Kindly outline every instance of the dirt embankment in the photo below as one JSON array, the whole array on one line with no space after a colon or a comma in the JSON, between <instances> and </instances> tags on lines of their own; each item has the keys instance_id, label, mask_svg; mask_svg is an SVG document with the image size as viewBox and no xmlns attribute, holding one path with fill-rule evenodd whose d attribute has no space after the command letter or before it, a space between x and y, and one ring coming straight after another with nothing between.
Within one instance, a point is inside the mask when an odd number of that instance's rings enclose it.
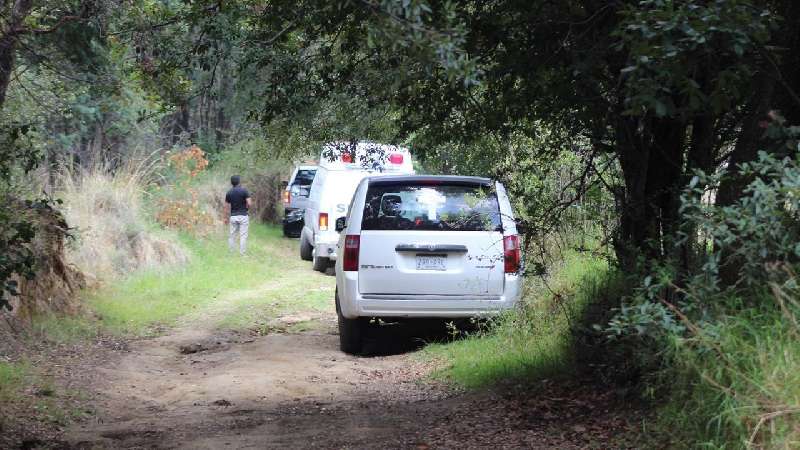
<instances>
[{"instance_id":1,"label":"dirt embankment","mask_svg":"<svg viewBox=\"0 0 800 450\"><path fill-rule=\"evenodd\" d=\"M12 349L2 347L4 342L6 347L17 341L15 337L29 325L32 317L43 314L52 313L74 314L79 311L80 307L76 297L77 292L85 286L85 277L80 271L66 261L65 254L65 246L68 233L68 226L59 212L47 207L28 208L20 202L21 211L27 211L36 226L36 236L31 245L35 261L35 275L30 279L15 277L20 295L8 298L13 309L0 311L0 355L9 354Z\"/></svg>"}]
</instances>

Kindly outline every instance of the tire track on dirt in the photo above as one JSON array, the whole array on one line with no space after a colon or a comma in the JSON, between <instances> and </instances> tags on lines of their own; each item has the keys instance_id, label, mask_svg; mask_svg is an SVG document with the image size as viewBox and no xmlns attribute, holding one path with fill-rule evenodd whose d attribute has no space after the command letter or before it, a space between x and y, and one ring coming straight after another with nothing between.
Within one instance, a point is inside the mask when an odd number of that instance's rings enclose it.
<instances>
[{"instance_id":1,"label":"tire track on dirt","mask_svg":"<svg viewBox=\"0 0 800 450\"><path fill-rule=\"evenodd\" d=\"M181 319L176 326L159 337L132 341L125 352L118 352L82 368L81 389L93 393L92 402L96 415L72 426L64 433L63 448L108 448L412 448L620 448L609 444L609 437L623 433L631 427L624 410L615 406L611 395L599 395L594 387L552 384L519 390L507 389L463 393L426 379L432 367L407 353L367 358L349 356L339 351L334 307L325 312L301 311L285 317L286 321L310 318L320 324L314 332L261 334L220 328L218 321L252 299L270 295L290 287L296 278L288 276L269 281L254 290L230 292L206 308ZM302 279L331 284L332 279L290 262L285 271L303 270ZM388 330L378 344L398 344L396 331ZM288 245L274 249L276 255L287 253ZM400 345L403 352L414 345Z\"/></svg>"}]
</instances>

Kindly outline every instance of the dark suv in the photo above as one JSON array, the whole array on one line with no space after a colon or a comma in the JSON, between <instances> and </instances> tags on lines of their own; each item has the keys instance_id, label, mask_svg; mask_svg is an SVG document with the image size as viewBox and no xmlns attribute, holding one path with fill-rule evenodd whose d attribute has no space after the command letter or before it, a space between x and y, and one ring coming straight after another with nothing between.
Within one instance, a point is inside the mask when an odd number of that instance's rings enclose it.
<instances>
[{"instance_id":1,"label":"dark suv","mask_svg":"<svg viewBox=\"0 0 800 450\"><path fill-rule=\"evenodd\" d=\"M287 237L299 237L303 226L304 209L305 209L311 186L317 170L317 166L309 165L300 165L295 168L292 175L289 179L283 192L284 215L283 224L283 234Z\"/></svg>"}]
</instances>

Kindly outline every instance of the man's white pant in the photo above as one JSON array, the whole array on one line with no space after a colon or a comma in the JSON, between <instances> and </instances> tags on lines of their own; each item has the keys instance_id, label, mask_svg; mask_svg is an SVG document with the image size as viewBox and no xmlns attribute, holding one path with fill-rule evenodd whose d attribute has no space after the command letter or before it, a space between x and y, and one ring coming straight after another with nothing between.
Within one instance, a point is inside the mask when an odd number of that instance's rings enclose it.
<instances>
[{"instance_id":1,"label":"man's white pant","mask_svg":"<svg viewBox=\"0 0 800 450\"><path fill-rule=\"evenodd\" d=\"M235 251L235 240L237 233L239 238L239 248L240 254L244 255L245 254L248 235L249 221L249 216L231 216L230 219L229 247L231 251Z\"/></svg>"}]
</instances>

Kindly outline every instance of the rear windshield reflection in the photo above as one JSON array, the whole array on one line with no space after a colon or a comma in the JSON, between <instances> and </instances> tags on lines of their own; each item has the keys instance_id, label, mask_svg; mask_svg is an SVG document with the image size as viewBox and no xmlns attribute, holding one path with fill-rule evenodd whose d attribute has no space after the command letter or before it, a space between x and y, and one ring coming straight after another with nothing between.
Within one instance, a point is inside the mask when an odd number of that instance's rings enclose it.
<instances>
[{"instance_id":1,"label":"rear windshield reflection","mask_svg":"<svg viewBox=\"0 0 800 450\"><path fill-rule=\"evenodd\" d=\"M380 185L370 186L367 193L362 222L362 230L420 230L443 231L502 231L499 208L497 198L494 191L484 186L444 185Z\"/></svg>"}]
</instances>

